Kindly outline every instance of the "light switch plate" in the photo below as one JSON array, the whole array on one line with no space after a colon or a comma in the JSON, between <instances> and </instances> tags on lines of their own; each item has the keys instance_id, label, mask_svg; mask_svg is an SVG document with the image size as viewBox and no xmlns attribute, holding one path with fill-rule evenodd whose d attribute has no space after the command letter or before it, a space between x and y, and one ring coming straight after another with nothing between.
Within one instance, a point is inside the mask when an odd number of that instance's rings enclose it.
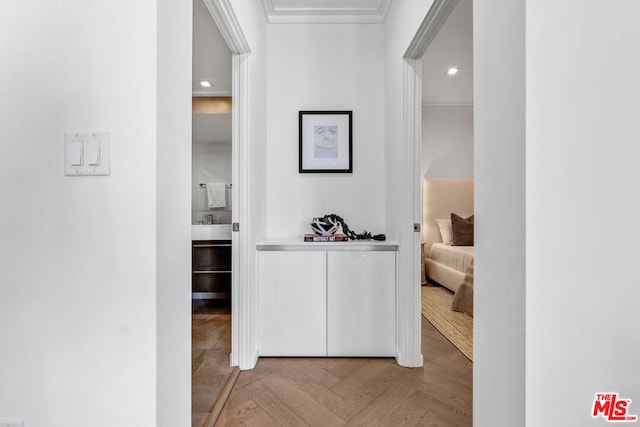
<instances>
[{"instance_id":1,"label":"light switch plate","mask_svg":"<svg viewBox=\"0 0 640 427\"><path fill-rule=\"evenodd\" d=\"M65 175L70 176L75 176L98 175L104 176L110 174L109 137L109 132L79 132L65 132Z\"/></svg>"},{"instance_id":2,"label":"light switch plate","mask_svg":"<svg viewBox=\"0 0 640 427\"><path fill-rule=\"evenodd\" d=\"M0 418L0 427L24 427L24 419L12 418Z\"/></svg>"}]
</instances>

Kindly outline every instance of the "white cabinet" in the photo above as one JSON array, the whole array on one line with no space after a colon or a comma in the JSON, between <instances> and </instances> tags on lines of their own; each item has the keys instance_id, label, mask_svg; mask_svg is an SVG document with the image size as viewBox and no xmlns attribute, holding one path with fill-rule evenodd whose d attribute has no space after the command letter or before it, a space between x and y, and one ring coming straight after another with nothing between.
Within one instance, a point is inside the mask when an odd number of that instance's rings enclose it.
<instances>
[{"instance_id":1,"label":"white cabinet","mask_svg":"<svg viewBox=\"0 0 640 427\"><path fill-rule=\"evenodd\" d=\"M395 275L396 253L394 249L377 250L309 250L309 245L297 250L276 249L265 246L258 252L259 283L259 356L395 356Z\"/></svg>"},{"instance_id":2,"label":"white cabinet","mask_svg":"<svg viewBox=\"0 0 640 427\"><path fill-rule=\"evenodd\" d=\"M380 252L358 251L356 252L327 252L327 355L332 356L395 356L395 252Z\"/></svg>"},{"instance_id":3,"label":"white cabinet","mask_svg":"<svg viewBox=\"0 0 640 427\"><path fill-rule=\"evenodd\" d=\"M259 253L259 325L259 356L326 356L326 255L325 251L301 252L265 251Z\"/></svg>"}]
</instances>

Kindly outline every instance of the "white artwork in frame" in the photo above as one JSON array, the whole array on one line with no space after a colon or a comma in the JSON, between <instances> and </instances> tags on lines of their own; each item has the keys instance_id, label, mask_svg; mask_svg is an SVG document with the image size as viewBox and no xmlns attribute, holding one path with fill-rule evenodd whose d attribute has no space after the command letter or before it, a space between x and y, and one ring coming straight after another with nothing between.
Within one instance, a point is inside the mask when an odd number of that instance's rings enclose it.
<instances>
[{"instance_id":1,"label":"white artwork in frame","mask_svg":"<svg viewBox=\"0 0 640 427\"><path fill-rule=\"evenodd\" d=\"M352 173L352 111L299 111L299 173Z\"/></svg>"}]
</instances>

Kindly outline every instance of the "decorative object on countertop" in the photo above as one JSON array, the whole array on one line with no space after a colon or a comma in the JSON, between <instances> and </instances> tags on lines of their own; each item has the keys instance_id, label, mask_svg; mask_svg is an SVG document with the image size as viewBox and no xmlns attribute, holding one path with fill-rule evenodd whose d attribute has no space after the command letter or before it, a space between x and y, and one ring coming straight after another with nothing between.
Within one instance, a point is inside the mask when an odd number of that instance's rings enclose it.
<instances>
[{"instance_id":1,"label":"decorative object on countertop","mask_svg":"<svg viewBox=\"0 0 640 427\"><path fill-rule=\"evenodd\" d=\"M299 173L352 173L352 111L299 111Z\"/></svg>"},{"instance_id":2,"label":"decorative object on countertop","mask_svg":"<svg viewBox=\"0 0 640 427\"><path fill-rule=\"evenodd\" d=\"M315 234L304 234L304 242L341 242L348 241L348 237L344 234L336 234L328 236L323 236Z\"/></svg>"},{"instance_id":3,"label":"decorative object on countertop","mask_svg":"<svg viewBox=\"0 0 640 427\"><path fill-rule=\"evenodd\" d=\"M325 216L320 218L313 218L311 225L312 230L319 236L332 236L338 229L339 225L336 219Z\"/></svg>"},{"instance_id":4,"label":"decorative object on countertop","mask_svg":"<svg viewBox=\"0 0 640 427\"><path fill-rule=\"evenodd\" d=\"M385 234L381 234L373 235L369 232L365 230L360 234L353 232L340 216L333 214L329 214L319 218L314 218L314 222L310 225L314 231L321 236L324 236L318 232L314 226L316 223L325 225L332 224L331 230L333 228L333 224L339 224L342 228L344 234L351 240L365 240L370 239L378 241L385 241L386 237ZM337 230L337 225L330 235L334 234Z\"/></svg>"}]
</instances>

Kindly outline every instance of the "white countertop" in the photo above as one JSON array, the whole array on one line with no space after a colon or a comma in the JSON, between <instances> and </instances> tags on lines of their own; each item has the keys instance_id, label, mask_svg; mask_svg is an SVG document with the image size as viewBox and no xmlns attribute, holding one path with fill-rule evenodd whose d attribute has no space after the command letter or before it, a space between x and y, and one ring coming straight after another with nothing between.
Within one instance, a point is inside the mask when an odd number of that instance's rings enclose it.
<instances>
[{"instance_id":1,"label":"white countertop","mask_svg":"<svg viewBox=\"0 0 640 427\"><path fill-rule=\"evenodd\" d=\"M192 240L231 240L231 224L199 224L197 225L192 225Z\"/></svg>"},{"instance_id":2,"label":"white countertop","mask_svg":"<svg viewBox=\"0 0 640 427\"><path fill-rule=\"evenodd\" d=\"M354 240L343 242L303 242L303 236L298 237L277 237L267 238L256 243L256 247L258 251L323 251L327 250L338 251L398 251L398 243L394 241Z\"/></svg>"}]
</instances>

